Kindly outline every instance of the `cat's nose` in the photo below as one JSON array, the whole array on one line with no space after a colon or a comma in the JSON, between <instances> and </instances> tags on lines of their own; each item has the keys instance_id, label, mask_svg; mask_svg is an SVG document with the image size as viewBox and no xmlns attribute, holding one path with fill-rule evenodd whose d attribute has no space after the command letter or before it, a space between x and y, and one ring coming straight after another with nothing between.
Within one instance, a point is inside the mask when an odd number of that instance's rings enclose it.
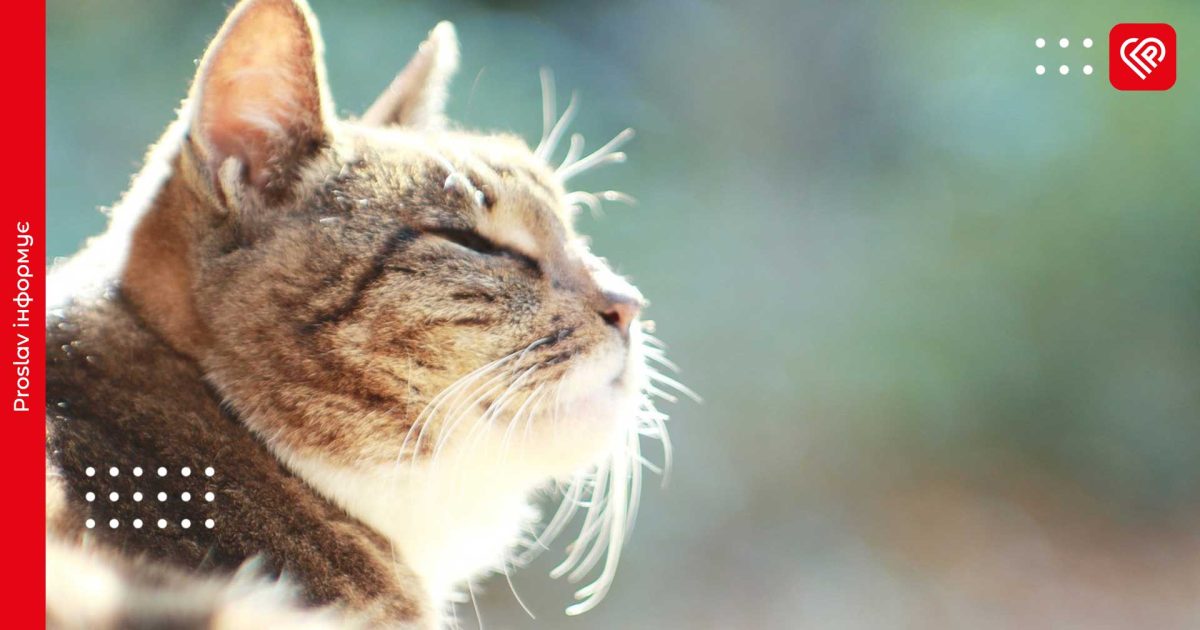
<instances>
[{"instance_id":1,"label":"cat's nose","mask_svg":"<svg viewBox=\"0 0 1200 630\"><path fill-rule=\"evenodd\" d=\"M645 305L644 299L635 292L630 293L610 291L603 292L604 306L599 312L602 319L608 324L614 327L624 337L628 337L630 326Z\"/></svg>"}]
</instances>

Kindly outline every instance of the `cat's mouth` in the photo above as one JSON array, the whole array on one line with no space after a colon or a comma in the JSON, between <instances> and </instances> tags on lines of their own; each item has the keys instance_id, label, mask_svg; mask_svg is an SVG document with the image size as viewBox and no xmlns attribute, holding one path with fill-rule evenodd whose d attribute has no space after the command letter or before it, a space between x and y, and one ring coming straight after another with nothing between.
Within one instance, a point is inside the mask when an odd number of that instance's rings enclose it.
<instances>
[{"instance_id":1,"label":"cat's mouth","mask_svg":"<svg viewBox=\"0 0 1200 630\"><path fill-rule=\"evenodd\" d=\"M645 377L640 369L644 364L645 360L641 352L640 328L634 325L629 341L625 343L622 349L624 360L610 382L611 387L618 390L628 390L632 392L639 391L644 387Z\"/></svg>"},{"instance_id":2,"label":"cat's mouth","mask_svg":"<svg viewBox=\"0 0 1200 630\"><path fill-rule=\"evenodd\" d=\"M575 381L574 389L579 395L579 399L589 401L593 404L611 402L615 408L623 407L626 400L636 397L646 384L646 375L643 368L645 360L641 353L641 340L632 335L628 340L615 338L607 341L587 356L580 357L580 365L572 369L575 374L567 377Z\"/></svg>"}]
</instances>

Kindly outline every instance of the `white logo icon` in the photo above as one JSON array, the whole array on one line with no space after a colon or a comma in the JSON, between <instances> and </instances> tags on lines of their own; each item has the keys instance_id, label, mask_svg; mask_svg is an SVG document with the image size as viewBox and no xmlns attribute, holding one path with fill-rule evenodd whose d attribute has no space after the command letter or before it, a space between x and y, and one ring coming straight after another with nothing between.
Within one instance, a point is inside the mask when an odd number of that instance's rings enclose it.
<instances>
[{"instance_id":1,"label":"white logo icon","mask_svg":"<svg viewBox=\"0 0 1200 630\"><path fill-rule=\"evenodd\" d=\"M1121 59L1140 79L1145 80L1165 58L1166 54L1165 45L1160 39L1152 37L1141 39L1134 37L1124 41L1119 50ZM1132 50L1128 50L1132 44Z\"/></svg>"}]
</instances>

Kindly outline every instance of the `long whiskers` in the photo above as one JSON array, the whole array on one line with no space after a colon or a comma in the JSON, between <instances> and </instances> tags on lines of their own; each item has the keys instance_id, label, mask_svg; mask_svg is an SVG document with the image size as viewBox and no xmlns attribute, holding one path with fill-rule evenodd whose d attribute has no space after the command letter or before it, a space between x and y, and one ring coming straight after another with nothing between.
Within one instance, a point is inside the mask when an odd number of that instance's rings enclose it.
<instances>
[{"instance_id":1,"label":"long whiskers","mask_svg":"<svg viewBox=\"0 0 1200 630\"><path fill-rule=\"evenodd\" d=\"M397 468L409 450L408 445L415 431L416 438L412 445L410 456L410 468L414 468L420 459L421 444L431 424L445 417L441 410L448 404L453 405L452 409L458 409L462 404L462 396L478 395L480 389L486 389L495 379L495 375L489 376L511 362L518 364L531 350L551 340L551 337L541 337L523 348L482 366L461 377L433 398L419 414L410 426L403 439L395 461ZM482 387L475 387L485 377L489 378Z\"/></svg>"},{"instance_id":2,"label":"long whiskers","mask_svg":"<svg viewBox=\"0 0 1200 630\"><path fill-rule=\"evenodd\" d=\"M647 363L644 367L647 378L665 388L661 389L647 383L630 426L608 457L590 471L577 472L567 483L557 487L562 496L557 509L539 533L524 542L524 546L512 555L513 566L525 565L549 546L582 509L585 515L576 538L568 547L567 556L550 574L555 578L564 577L573 582L581 581L598 567L602 567L596 578L575 592L578 602L567 609L568 615L577 615L594 608L608 592L614 579L620 556L637 516L642 490L643 466L661 474L665 486L672 463L672 449L666 425L668 416L656 409L653 399L676 400L668 389L697 400L694 392L674 379L663 375ZM641 355L671 371L679 370L665 356L665 344L639 330ZM663 464L657 467L642 455L642 437L661 441L663 453ZM559 391L555 391L555 401L549 410L557 425Z\"/></svg>"},{"instance_id":3,"label":"long whiskers","mask_svg":"<svg viewBox=\"0 0 1200 630\"><path fill-rule=\"evenodd\" d=\"M653 363L670 372L678 372L678 367L665 357L666 345L651 335L652 325L644 322L639 336L646 380L633 421L622 440L592 474L575 476L564 490L562 503L545 527L515 557L517 563L528 562L565 528L579 510L586 507L583 523L576 539L569 547L567 558L550 573L553 578L565 576L572 581L580 581L603 561L603 567L596 579L576 592L577 603L567 609L567 614L576 615L595 607L611 587L622 548L635 520L641 495L642 465L659 471L641 455L641 437L661 441L663 452L663 485L667 483L672 462L672 448L666 426L667 416L656 409L654 399L677 402L676 392L700 403L700 397L677 380L654 368ZM564 160L555 167L555 174L564 185L571 179L600 166L625 161L626 155L619 149L635 135L632 129L625 129L595 151L584 155L585 139L581 134L572 133ZM560 118L556 110L556 92L552 74L544 68L541 73L543 96L543 133L535 154L549 165L577 110L578 99L575 94ZM566 193L564 201L572 209L589 208L593 215L599 215L604 201L634 203L632 197L616 191L593 192L571 191ZM553 412L557 419L557 400Z\"/></svg>"},{"instance_id":4,"label":"long whiskers","mask_svg":"<svg viewBox=\"0 0 1200 630\"><path fill-rule=\"evenodd\" d=\"M552 71L543 67L539 74L542 93L542 108L543 130L538 144L534 150L534 155L546 163L551 163L561 141L577 114L579 103L578 92L573 92L565 110L559 115L557 111L556 87ZM627 155L618 150L634 136L634 130L626 128L598 149L584 156L585 137L579 133L572 133L566 155L560 164L554 167L558 178L563 183L585 172L606 164L625 162ZM603 201L609 201L633 204L634 198L621 192L609 190L600 192L573 191L567 193L565 200L568 206L575 208L585 204L595 216L599 214Z\"/></svg>"}]
</instances>

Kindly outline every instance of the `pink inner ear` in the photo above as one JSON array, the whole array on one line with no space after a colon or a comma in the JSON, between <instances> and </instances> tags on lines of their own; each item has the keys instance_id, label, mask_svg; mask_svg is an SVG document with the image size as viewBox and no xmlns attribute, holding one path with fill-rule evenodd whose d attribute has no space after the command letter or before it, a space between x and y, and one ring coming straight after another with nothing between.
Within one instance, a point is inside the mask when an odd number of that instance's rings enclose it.
<instances>
[{"instance_id":1,"label":"pink inner ear","mask_svg":"<svg viewBox=\"0 0 1200 630\"><path fill-rule=\"evenodd\" d=\"M246 7L214 45L202 71L197 125L200 138L209 153L209 164L215 171L227 157L236 157L245 163L252 184L263 187L278 170L285 170L297 155L297 149L306 146L322 133L321 95L311 32L301 11L290 1L263 0Z\"/></svg>"}]
</instances>

